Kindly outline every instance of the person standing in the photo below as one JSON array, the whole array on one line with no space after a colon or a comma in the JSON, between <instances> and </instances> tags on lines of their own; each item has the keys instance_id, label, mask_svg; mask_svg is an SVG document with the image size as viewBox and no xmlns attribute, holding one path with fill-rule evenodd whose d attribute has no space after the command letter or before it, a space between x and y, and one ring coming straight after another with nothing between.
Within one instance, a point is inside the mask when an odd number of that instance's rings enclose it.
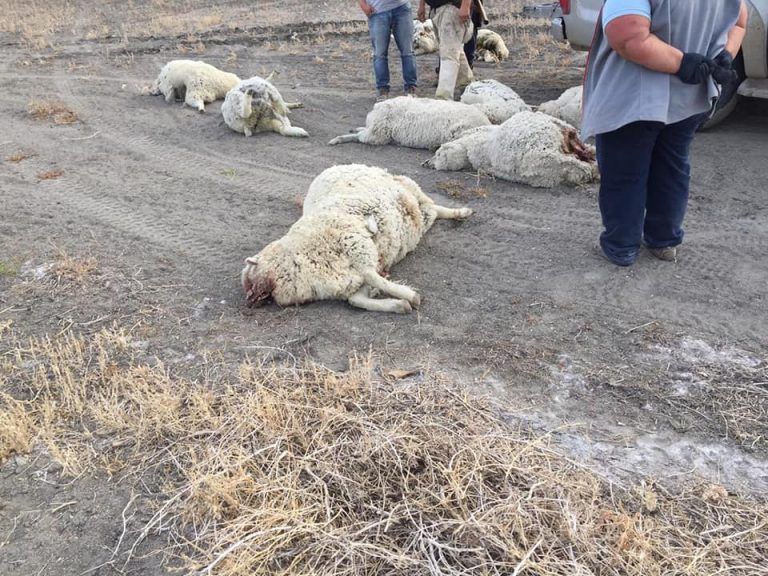
<instances>
[{"instance_id":1,"label":"person standing","mask_svg":"<svg viewBox=\"0 0 768 576\"><path fill-rule=\"evenodd\" d=\"M456 86L467 84L472 81L473 75L464 51L464 44L471 40L474 28L471 19L471 12L472 0L420 0L417 16L420 21L425 21L427 17L426 10L426 4L430 6L430 16L434 24L439 44L440 63L437 88L434 98L453 100Z\"/></svg>"},{"instance_id":2,"label":"person standing","mask_svg":"<svg viewBox=\"0 0 768 576\"><path fill-rule=\"evenodd\" d=\"M643 242L653 256L666 261L675 261L684 234L682 226L687 206L690 176L689 149L696 130L704 116L713 109L722 86L737 81L732 65L746 33L747 10L743 0L606 0L589 55L585 77L583 98L582 139L595 136L600 177L599 203L604 229L600 237L601 252L614 264L627 267L635 262Z\"/></svg>"},{"instance_id":3,"label":"person standing","mask_svg":"<svg viewBox=\"0 0 768 576\"><path fill-rule=\"evenodd\" d=\"M361 9L368 18L370 36L373 48L374 58L373 64L377 91L377 102L389 97L390 89L390 78L388 56L391 35L393 36L401 56L404 85L404 91L406 95L415 95L417 84L417 70L415 57L413 51L413 20L410 0L358 0Z\"/></svg>"}]
</instances>

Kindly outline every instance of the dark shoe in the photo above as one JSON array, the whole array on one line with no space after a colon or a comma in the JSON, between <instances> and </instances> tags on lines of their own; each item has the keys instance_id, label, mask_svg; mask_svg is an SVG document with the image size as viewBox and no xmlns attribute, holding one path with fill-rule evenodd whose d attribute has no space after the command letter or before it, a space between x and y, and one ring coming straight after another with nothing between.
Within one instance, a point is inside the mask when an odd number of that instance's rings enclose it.
<instances>
[{"instance_id":1,"label":"dark shoe","mask_svg":"<svg viewBox=\"0 0 768 576\"><path fill-rule=\"evenodd\" d=\"M389 98L390 94L390 93L389 89L379 89L377 95L376 102L381 102Z\"/></svg>"},{"instance_id":2,"label":"dark shoe","mask_svg":"<svg viewBox=\"0 0 768 576\"><path fill-rule=\"evenodd\" d=\"M660 260L670 262L677 262L677 247L665 247L663 248L648 248L651 255Z\"/></svg>"},{"instance_id":3,"label":"dark shoe","mask_svg":"<svg viewBox=\"0 0 768 576\"><path fill-rule=\"evenodd\" d=\"M630 256L623 259L618 259L609 255L609 254L605 252L599 243L592 246L592 250L593 254L617 266L622 267L628 267L633 265L637 256Z\"/></svg>"},{"instance_id":4,"label":"dark shoe","mask_svg":"<svg viewBox=\"0 0 768 576\"><path fill-rule=\"evenodd\" d=\"M416 87L414 86L409 86L405 88L404 93L407 96L412 97L416 97Z\"/></svg>"}]
</instances>

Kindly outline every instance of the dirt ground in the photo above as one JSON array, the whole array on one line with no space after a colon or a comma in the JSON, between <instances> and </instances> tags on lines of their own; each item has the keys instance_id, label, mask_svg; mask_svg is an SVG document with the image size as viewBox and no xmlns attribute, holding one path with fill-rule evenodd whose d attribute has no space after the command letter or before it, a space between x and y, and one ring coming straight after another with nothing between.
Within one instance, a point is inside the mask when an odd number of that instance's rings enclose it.
<instances>
[{"instance_id":1,"label":"dirt ground","mask_svg":"<svg viewBox=\"0 0 768 576\"><path fill-rule=\"evenodd\" d=\"M686 238L677 263L661 263L644 253L631 269L616 268L593 250L600 230L595 188L541 190L462 173L437 173L421 166L431 153L395 147L327 146L327 140L362 124L373 103L373 81L365 26L354 9L328 2L308 15L304 1L258 3L269 25L257 25L258 13L240 27L222 25L245 9L238 3L216 3L222 21L194 34L89 35L80 29L55 36L52 48L37 48L9 33L0 34L0 157L0 319L25 334L90 333L114 323L133 328L147 350L172 369L194 374L212 354L234 364L247 356L311 358L331 368L344 370L351 354L373 352L383 370L420 368L441 372L481 393L493 394L513 424L549 430L564 449L612 478L653 477L663 483L704 479L743 494L763 498L768 488L768 304L766 297L768 222L766 211L768 105L748 100L722 126L698 136L693 148L693 175ZM471 206L477 214L461 224L438 222L416 251L393 269L393 278L419 289L424 304L407 317L362 312L343 303L316 303L298 308L246 308L238 279L243 259L284 233L300 214L300 200L314 176L329 166L349 162L377 165L412 178L440 203ZM110 560L122 530L121 513L135 487L102 477L65 478L45 453L12 458L0 467L0 574L114 574L114 565L92 569ZM196 57L245 77L279 71L277 84L286 100L303 102L292 121L310 132L309 139L290 139L267 133L246 139L222 126L217 102L203 114L143 93L164 63L176 57ZM505 11L495 28L509 38L510 60L499 65L477 64L477 75L510 84L530 105L554 98L581 79L583 57L546 40L546 22L515 20ZM71 124L31 118L26 108L34 99L59 99L79 117ZM67 258L89 268L78 280L55 280L47 266ZM435 55L418 57L421 97L433 92ZM126 567L128 573L163 574L156 555ZM108 2L101 19L106 28L119 18ZM393 89L401 78L393 57ZM490 8L502 15L501 1Z\"/></svg>"}]
</instances>

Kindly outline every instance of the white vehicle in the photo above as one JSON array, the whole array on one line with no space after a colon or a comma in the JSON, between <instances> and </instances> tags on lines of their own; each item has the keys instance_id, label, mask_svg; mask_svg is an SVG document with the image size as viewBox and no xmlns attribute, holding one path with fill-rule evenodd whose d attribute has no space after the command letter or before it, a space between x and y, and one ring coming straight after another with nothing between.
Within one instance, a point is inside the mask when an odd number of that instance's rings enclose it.
<instances>
[{"instance_id":1,"label":"white vehicle","mask_svg":"<svg viewBox=\"0 0 768 576\"><path fill-rule=\"evenodd\" d=\"M710 127L722 121L736 106L740 96L768 99L768 0L746 0L749 11L749 19L746 36L741 51L735 60L734 66L740 77L740 83L735 93L723 94L718 104L717 112L704 126ZM574 49L588 50L593 38L596 25L604 0L560 0L554 12L551 29L553 36L560 40L567 40Z\"/></svg>"}]
</instances>

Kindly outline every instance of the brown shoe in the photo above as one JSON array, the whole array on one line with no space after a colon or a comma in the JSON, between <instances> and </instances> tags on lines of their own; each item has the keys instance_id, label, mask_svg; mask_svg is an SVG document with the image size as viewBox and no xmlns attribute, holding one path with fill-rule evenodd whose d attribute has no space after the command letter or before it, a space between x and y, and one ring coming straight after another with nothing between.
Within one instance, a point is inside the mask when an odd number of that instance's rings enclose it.
<instances>
[{"instance_id":1,"label":"brown shoe","mask_svg":"<svg viewBox=\"0 0 768 576\"><path fill-rule=\"evenodd\" d=\"M416 97L416 87L414 86L409 86L405 88L404 93L407 96L412 97Z\"/></svg>"},{"instance_id":2,"label":"brown shoe","mask_svg":"<svg viewBox=\"0 0 768 576\"><path fill-rule=\"evenodd\" d=\"M663 261L672 262L677 262L677 247L665 247L663 248L649 248L649 252L656 258Z\"/></svg>"},{"instance_id":3,"label":"brown shoe","mask_svg":"<svg viewBox=\"0 0 768 576\"><path fill-rule=\"evenodd\" d=\"M378 90L377 95L376 102L381 102L388 99L390 95L390 91L387 89L382 89Z\"/></svg>"}]
</instances>

